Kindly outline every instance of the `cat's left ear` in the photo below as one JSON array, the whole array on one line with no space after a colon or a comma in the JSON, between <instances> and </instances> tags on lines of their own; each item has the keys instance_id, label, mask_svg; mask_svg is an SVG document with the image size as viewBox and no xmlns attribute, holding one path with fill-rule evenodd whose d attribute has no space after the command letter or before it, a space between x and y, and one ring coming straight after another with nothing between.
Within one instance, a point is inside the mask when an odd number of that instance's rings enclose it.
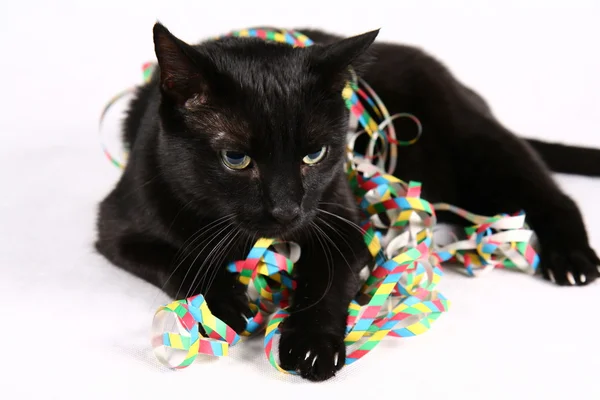
<instances>
[{"instance_id":1,"label":"cat's left ear","mask_svg":"<svg viewBox=\"0 0 600 400\"><path fill-rule=\"evenodd\" d=\"M204 102L208 94L207 61L191 46L176 37L165 27L157 22L154 26L153 31L155 50L160 71L160 86L162 94L178 105L182 105L191 98Z\"/></svg>"},{"instance_id":2,"label":"cat's left ear","mask_svg":"<svg viewBox=\"0 0 600 400\"><path fill-rule=\"evenodd\" d=\"M350 65L358 74L373 60L368 50L375 40L379 33L379 28L365 33L340 40L328 45L320 46L315 46L312 55L311 64L323 75L335 85L344 85Z\"/></svg>"}]
</instances>

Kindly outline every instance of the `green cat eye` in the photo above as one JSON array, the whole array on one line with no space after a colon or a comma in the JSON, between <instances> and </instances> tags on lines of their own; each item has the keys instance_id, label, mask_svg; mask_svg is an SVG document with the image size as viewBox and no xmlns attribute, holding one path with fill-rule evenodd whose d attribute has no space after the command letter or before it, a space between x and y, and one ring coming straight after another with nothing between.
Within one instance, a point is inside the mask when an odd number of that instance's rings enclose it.
<instances>
[{"instance_id":1,"label":"green cat eye","mask_svg":"<svg viewBox=\"0 0 600 400\"><path fill-rule=\"evenodd\" d=\"M311 165L315 164L322 160L326 153L327 147L328 146L323 146L319 151L311 153L307 155L303 158L303 162L306 164Z\"/></svg>"},{"instance_id":2,"label":"green cat eye","mask_svg":"<svg viewBox=\"0 0 600 400\"><path fill-rule=\"evenodd\" d=\"M222 151L221 156L224 164L228 167L232 169L238 170L245 169L251 163L251 158L245 154L240 152L230 151Z\"/></svg>"}]
</instances>

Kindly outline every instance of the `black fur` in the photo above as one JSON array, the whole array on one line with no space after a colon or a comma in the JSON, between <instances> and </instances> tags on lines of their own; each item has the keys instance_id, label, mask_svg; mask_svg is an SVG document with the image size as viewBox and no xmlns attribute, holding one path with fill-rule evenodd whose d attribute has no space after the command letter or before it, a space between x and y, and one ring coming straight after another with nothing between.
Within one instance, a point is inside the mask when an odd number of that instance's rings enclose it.
<instances>
[{"instance_id":1,"label":"black fur","mask_svg":"<svg viewBox=\"0 0 600 400\"><path fill-rule=\"evenodd\" d=\"M374 43L377 31L347 39L308 29L302 31L318 43L314 47L296 48L255 39L226 39L187 46L158 23L153 30L159 69L150 83L139 88L124 125L124 139L131 151L126 169L116 187L99 206L97 250L114 264L159 287L175 299L203 292L213 312L236 330L242 332L249 311L242 285L221 267L227 262L244 258L256 238L276 236L300 243L303 253L295 271L298 287L292 302L291 315L283 325L279 351L283 368L299 370L302 377L313 380L327 380L342 366L345 355L343 340L348 305L358 289L357 272L370 260L361 235L347 220L358 223L356 207L342 169L348 114L340 94L350 63L382 98L391 113L408 112L417 116L424 125L424 133L416 145L400 148L396 177L423 182L423 197L431 202L448 202L480 214L490 215L524 209L541 243L543 277L568 285L570 273L578 285L588 284L598 277L598 258L590 246L578 207L553 181L544 160L560 172L599 175L600 152L586 149L569 153L582 156L563 160L560 147L519 139L495 119L483 98L457 81L442 64L418 49L387 43ZM252 156L249 168L233 172L220 160L220 150L234 150ZM302 157L328 145L325 158L313 166L302 165Z\"/></svg>"}]
</instances>

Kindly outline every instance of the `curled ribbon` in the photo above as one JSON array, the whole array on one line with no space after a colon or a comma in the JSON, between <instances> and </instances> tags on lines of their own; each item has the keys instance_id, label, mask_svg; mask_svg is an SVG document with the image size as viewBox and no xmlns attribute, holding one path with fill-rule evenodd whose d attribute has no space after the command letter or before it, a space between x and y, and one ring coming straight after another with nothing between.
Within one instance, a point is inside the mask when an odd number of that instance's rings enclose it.
<instances>
[{"instance_id":1,"label":"curled ribbon","mask_svg":"<svg viewBox=\"0 0 600 400\"><path fill-rule=\"evenodd\" d=\"M496 216L488 217L477 215L460 208L444 203L434 204L436 210L450 211L476 224L465 229L466 239L453 242L443 246L437 246L434 255L440 262L453 262L462 264L467 274L471 276L479 276L496 268L504 268L518 270L532 274L536 272L539 262L539 257L531 244L533 231L527 228L525 222L525 214L520 212L513 215L501 214Z\"/></svg>"},{"instance_id":2,"label":"curled ribbon","mask_svg":"<svg viewBox=\"0 0 600 400\"><path fill-rule=\"evenodd\" d=\"M367 233L365 237L376 263L361 290L361 298L351 304L351 309L346 344L351 347L358 343L358 347L347 355L346 364L350 364L363 356L376 346L385 336L408 337L425 332L440 315L448 309L450 303L435 288L441 279L442 271L435 258L431 256L432 231L435 221L435 212L428 202L420 198L420 184L416 182L405 183L394 176L385 174L371 164L362 162L347 173L364 218L363 227Z\"/></svg>"},{"instance_id":3,"label":"curled ribbon","mask_svg":"<svg viewBox=\"0 0 600 400\"><path fill-rule=\"evenodd\" d=\"M172 368L180 369L189 366L199 354L218 356L226 356L230 345L240 342L240 336L231 328L212 314L203 296L197 295L184 300L179 300L162 307L156 312L152 328L152 346L159 361ZM241 336L250 336L264 327L267 318L277 307L286 308L290 297L290 291L296 287L290 275L294 264L300 257L300 248L297 244L289 242L279 242L272 239L259 239L250 251L246 259L231 263L227 267L230 272L238 274L239 281L246 286L252 286L257 295L249 297L249 306L253 315L248 319L245 331ZM198 328L199 324L209 337L202 336ZM170 328L166 327L170 321Z\"/></svg>"},{"instance_id":4,"label":"curled ribbon","mask_svg":"<svg viewBox=\"0 0 600 400\"><path fill-rule=\"evenodd\" d=\"M233 345L238 342L240 338L235 331L211 313L202 295L197 295L184 300L178 300L158 309L155 314L152 328L153 333L151 342L156 356L162 363L176 369L185 368L193 362L199 353L217 356L228 356L229 345ZM203 337L199 332L200 323L209 337Z\"/></svg>"}]
</instances>

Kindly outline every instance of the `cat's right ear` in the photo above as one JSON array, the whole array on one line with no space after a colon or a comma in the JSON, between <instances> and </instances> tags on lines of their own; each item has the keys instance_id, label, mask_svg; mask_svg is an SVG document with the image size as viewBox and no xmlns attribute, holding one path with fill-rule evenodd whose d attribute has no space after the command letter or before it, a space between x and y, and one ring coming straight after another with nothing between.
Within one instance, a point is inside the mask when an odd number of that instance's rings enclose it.
<instances>
[{"instance_id":1,"label":"cat's right ear","mask_svg":"<svg viewBox=\"0 0 600 400\"><path fill-rule=\"evenodd\" d=\"M379 33L379 28L362 34L342 39L327 45L316 46L312 47L311 60L312 65L328 83L330 87L337 91L341 91L349 78L348 68L350 65L359 76L372 60L371 56L368 51L375 40Z\"/></svg>"},{"instance_id":2,"label":"cat's right ear","mask_svg":"<svg viewBox=\"0 0 600 400\"><path fill-rule=\"evenodd\" d=\"M184 105L188 100L192 99L196 102L202 103L206 101L207 91L208 90L202 66L203 62L202 58L198 52L189 45L176 37L165 27L158 22L154 25L153 32L155 50L160 72L160 86L162 94L178 105Z\"/></svg>"}]
</instances>

